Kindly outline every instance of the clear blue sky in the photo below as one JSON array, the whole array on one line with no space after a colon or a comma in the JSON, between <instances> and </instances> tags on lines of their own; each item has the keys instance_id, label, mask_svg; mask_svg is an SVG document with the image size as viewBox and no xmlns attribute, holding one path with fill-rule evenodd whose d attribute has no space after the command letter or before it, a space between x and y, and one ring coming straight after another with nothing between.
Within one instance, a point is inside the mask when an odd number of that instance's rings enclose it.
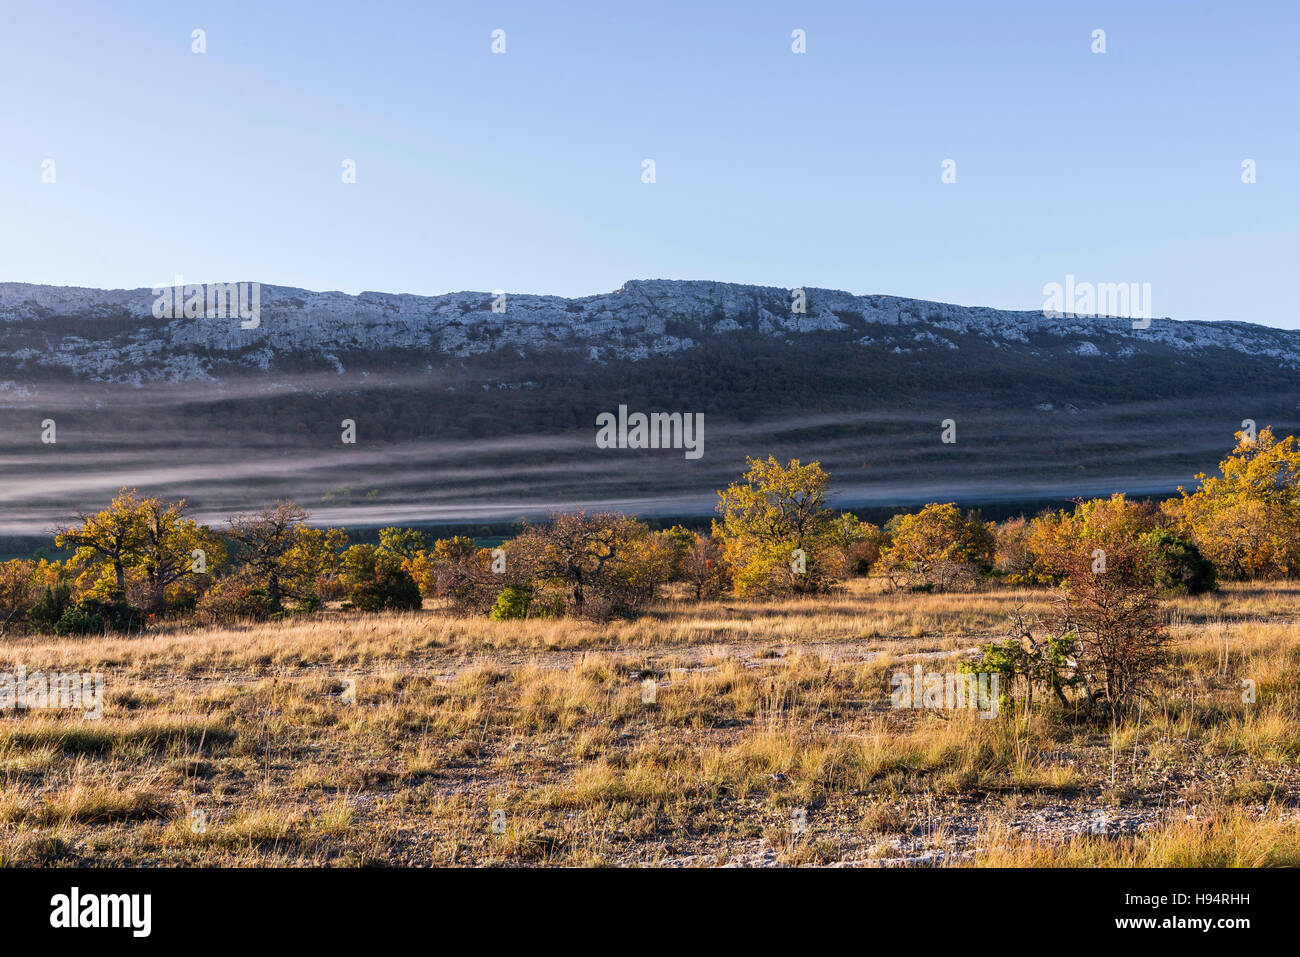
<instances>
[{"instance_id":1,"label":"clear blue sky","mask_svg":"<svg viewBox=\"0 0 1300 957\"><path fill-rule=\"evenodd\" d=\"M1300 3L842 2L450 3L91 2L5 0L0 49L0 280L115 287L150 286L182 273L190 282L249 280L324 289L432 294L467 289L582 295L612 290L629 278L687 278L848 289L1008 308L1040 309L1047 281L1151 282L1154 315L1300 325ZM807 31L807 54L791 53L792 29ZM207 54L190 53L193 29L206 30ZM506 30L507 54L490 53L493 29ZM657 183L641 183L642 159L657 161ZM358 183L341 183L342 160L356 160ZM940 163L956 160L957 183L940 183ZM1240 182L1244 158L1256 160L1258 183ZM55 159L57 183L41 184L42 160ZM1107 53L1089 51L1095 28L1106 30Z\"/></svg>"}]
</instances>

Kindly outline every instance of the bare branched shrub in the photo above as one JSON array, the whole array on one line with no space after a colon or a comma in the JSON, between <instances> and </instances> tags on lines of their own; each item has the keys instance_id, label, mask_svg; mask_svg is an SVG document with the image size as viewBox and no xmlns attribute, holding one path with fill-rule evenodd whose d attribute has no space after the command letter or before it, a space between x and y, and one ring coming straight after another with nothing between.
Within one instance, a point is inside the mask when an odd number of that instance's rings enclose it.
<instances>
[{"instance_id":1,"label":"bare branched shrub","mask_svg":"<svg viewBox=\"0 0 1300 957\"><path fill-rule=\"evenodd\" d=\"M1113 712L1124 712L1149 691L1150 685L1167 662L1168 633L1162 622L1157 592L1151 583L1148 553L1135 543L1113 546L1100 556L1091 553L1072 556L1067 565L1065 588L1054 613L1048 619L1050 627L1059 634L1074 634L1077 650L1077 668L1092 700L1105 700Z\"/></svg>"}]
</instances>

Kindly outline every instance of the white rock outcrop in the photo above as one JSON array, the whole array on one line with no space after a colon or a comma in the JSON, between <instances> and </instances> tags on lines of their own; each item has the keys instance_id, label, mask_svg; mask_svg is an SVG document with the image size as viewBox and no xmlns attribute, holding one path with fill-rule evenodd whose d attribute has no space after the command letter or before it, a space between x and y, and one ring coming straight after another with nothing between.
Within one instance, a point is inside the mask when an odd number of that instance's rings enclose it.
<instances>
[{"instance_id":1,"label":"white rock outcrop","mask_svg":"<svg viewBox=\"0 0 1300 957\"><path fill-rule=\"evenodd\" d=\"M1147 329L1135 330L1129 318L1047 318L1040 312L1013 312L876 295L859 296L836 290L806 288L807 311L792 312L790 289L703 281L635 280L610 293L574 299L526 294L508 294L504 313L492 311L492 293L462 292L430 297L368 292L357 295L261 285L261 322L256 329L241 329L238 318L155 319L152 289L110 290L0 282L0 377L18 383L39 377L41 367L60 367L88 380L126 383L211 380L233 369L274 369L283 361L310 359L341 374L357 353L396 350L449 361L507 350L516 355L531 349L568 349L581 361L640 360L695 349L703 339L745 331L781 340L818 333L846 333L846 344L887 356L926 350L959 350L964 336L997 347L1048 349L1115 362L1135 361L1144 348L1161 347L1191 354L1220 349L1246 354L1288 368L1300 368L1300 333L1235 322L1181 322L1155 318Z\"/></svg>"}]
</instances>

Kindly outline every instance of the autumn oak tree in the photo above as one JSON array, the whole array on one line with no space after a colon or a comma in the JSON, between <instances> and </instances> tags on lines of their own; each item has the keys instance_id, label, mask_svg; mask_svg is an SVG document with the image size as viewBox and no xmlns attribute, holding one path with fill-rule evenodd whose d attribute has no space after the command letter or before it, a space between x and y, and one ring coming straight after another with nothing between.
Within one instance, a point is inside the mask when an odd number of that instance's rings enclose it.
<instances>
[{"instance_id":1,"label":"autumn oak tree","mask_svg":"<svg viewBox=\"0 0 1300 957\"><path fill-rule=\"evenodd\" d=\"M118 595L125 594L127 569L137 562L145 541L144 505L137 490L132 488L120 491L107 508L97 513L78 513L78 524L58 529L54 541L58 548L75 548L75 562L93 571L106 570L110 573Z\"/></svg>"},{"instance_id":2,"label":"autumn oak tree","mask_svg":"<svg viewBox=\"0 0 1300 957\"><path fill-rule=\"evenodd\" d=\"M714 538L720 542L733 575L735 591L739 596L825 590L833 579L827 553L832 514L826 505L827 475L816 461L805 465L796 459L784 465L770 455L766 460L748 459L748 468L741 480L718 492L717 510L721 516L713 525Z\"/></svg>"},{"instance_id":3,"label":"autumn oak tree","mask_svg":"<svg viewBox=\"0 0 1300 957\"><path fill-rule=\"evenodd\" d=\"M240 514L229 518L227 536L239 546L238 559L264 585L273 607L280 607L285 597L303 600L318 597L317 590L321 579L331 574L337 566L338 554L347 545L347 535L344 529L316 529L305 525L311 514L295 502L282 501L255 513Z\"/></svg>"},{"instance_id":4,"label":"autumn oak tree","mask_svg":"<svg viewBox=\"0 0 1300 957\"><path fill-rule=\"evenodd\" d=\"M1200 485L1192 494L1180 488L1181 498L1165 502L1165 510L1174 523L1223 574L1238 579L1293 577L1300 573L1300 445L1294 435L1278 440L1270 427L1262 429L1253 440L1246 432L1236 432L1237 444L1228 457L1219 463L1220 476L1197 475Z\"/></svg>"},{"instance_id":5,"label":"autumn oak tree","mask_svg":"<svg viewBox=\"0 0 1300 957\"><path fill-rule=\"evenodd\" d=\"M905 580L913 587L925 587L943 590L958 587L970 587L992 566L995 541L991 524L982 522L977 516L965 513L954 503L925 505L919 512L902 516L894 528L890 542L881 555L879 567L888 577Z\"/></svg>"},{"instance_id":6,"label":"autumn oak tree","mask_svg":"<svg viewBox=\"0 0 1300 957\"><path fill-rule=\"evenodd\" d=\"M507 555L533 581L560 589L574 614L600 618L623 612L653 596L655 584L668 578L672 564L671 548L652 536L647 526L628 515L613 513L588 514L581 512L552 515L546 524L526 526L524 532L510 543Z\"/></svg>"},{"instance_id":7,"label":"autumn oak tree","mask_svg":"<svg viewBox=\"0 0 1300 957\"><path fill-rule=\"evenodd\" d=\"M143 526L142 539L139 546L138 563L144 574L151 610L161 613L166 607L166 593L168 588L193 576L212 574L226 562L225 544L208 528L185 516L185 501L167 502L156 497L140 501L139 513Z\"/></svg>"}]
</instances>

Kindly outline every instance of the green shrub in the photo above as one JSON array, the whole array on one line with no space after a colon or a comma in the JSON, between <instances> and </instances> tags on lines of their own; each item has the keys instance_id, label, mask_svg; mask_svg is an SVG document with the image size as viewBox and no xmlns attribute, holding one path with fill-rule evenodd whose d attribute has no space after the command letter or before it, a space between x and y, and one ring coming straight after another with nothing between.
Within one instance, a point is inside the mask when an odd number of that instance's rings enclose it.
<instances>
[{"instance_id":1,"label":"green shrub","mask_svg":"<svg viewBox=\"0 0 1300 957\"><path fill-rule=\"evenodd\" d=\"M110 632L127 632L139 630L143 625L143 616L141 610L118 597L104 600L87 596L66 609L54 626L54 632L61 636L83 635Z\"/></svg>"},{"instance_id":2,"label":"green shrub","mask_svg":"<svg viewBox=\"0 0 1300 957\"><path fill-rule=\"evenodd\" d=\"M494 620L522 619L527 617L532 598L532 590L529 586L522 587L507 587L498 596L489 617Z\"/></svg>"},{"instance_id":3,"label":"green shrub","mask_svg":"<svg viewBox=\"0 0 1300 957\"><path fill-rule=\"evenodd\" d=\"M418 584L406 570L400 567L388 566L379 569L375 578L359 582L350 589L347 600L358 610L369 612L388 610L419 610L422 606L422 599Z\"/></svg>"},{"instance_id":4,"label":"green shrub","mask_svg":"<svg viewBox=\"0 0 1300 957\"><path fill-rule=\"evenodd\" d=\"M1217 588L1216 570L1212 562L1203 556L1195 544L1164 529L1159 529L1145 537L1151 552L1153 583L1159 590L1192 595L1213 591Z\"/></svg>"},{"instance_id":5,"label":"green shrub","mask_svg":"<svg viewBox=\"0 0 1300 957\"><path fill-rule=\"evenodd\" d=\"M59 584L52 589L47 586L41 597L28 614L28 620L35 629L42 631L52 631L71 605L71 591L67 585Z\"/></svg>"},{"instance_id":6,"label":"green shrub","mask_svg":"<svg viewBox=\"0 0 1300 957\"><path fill-rule=\"evenodd\" d=\"M960 663L959 672L998 674L1000 709L1006 715L1016 699L1017 678L1032 700L1035 689L1052 694L1061 705L1068 704L1064 690L1080 685L1080 681L1071 664L1077 652L1077 636L1072 633L1037 638L1026 630L1020 637L979 646L979 656L974 660Z\"/></svg>"}]
</instances>

